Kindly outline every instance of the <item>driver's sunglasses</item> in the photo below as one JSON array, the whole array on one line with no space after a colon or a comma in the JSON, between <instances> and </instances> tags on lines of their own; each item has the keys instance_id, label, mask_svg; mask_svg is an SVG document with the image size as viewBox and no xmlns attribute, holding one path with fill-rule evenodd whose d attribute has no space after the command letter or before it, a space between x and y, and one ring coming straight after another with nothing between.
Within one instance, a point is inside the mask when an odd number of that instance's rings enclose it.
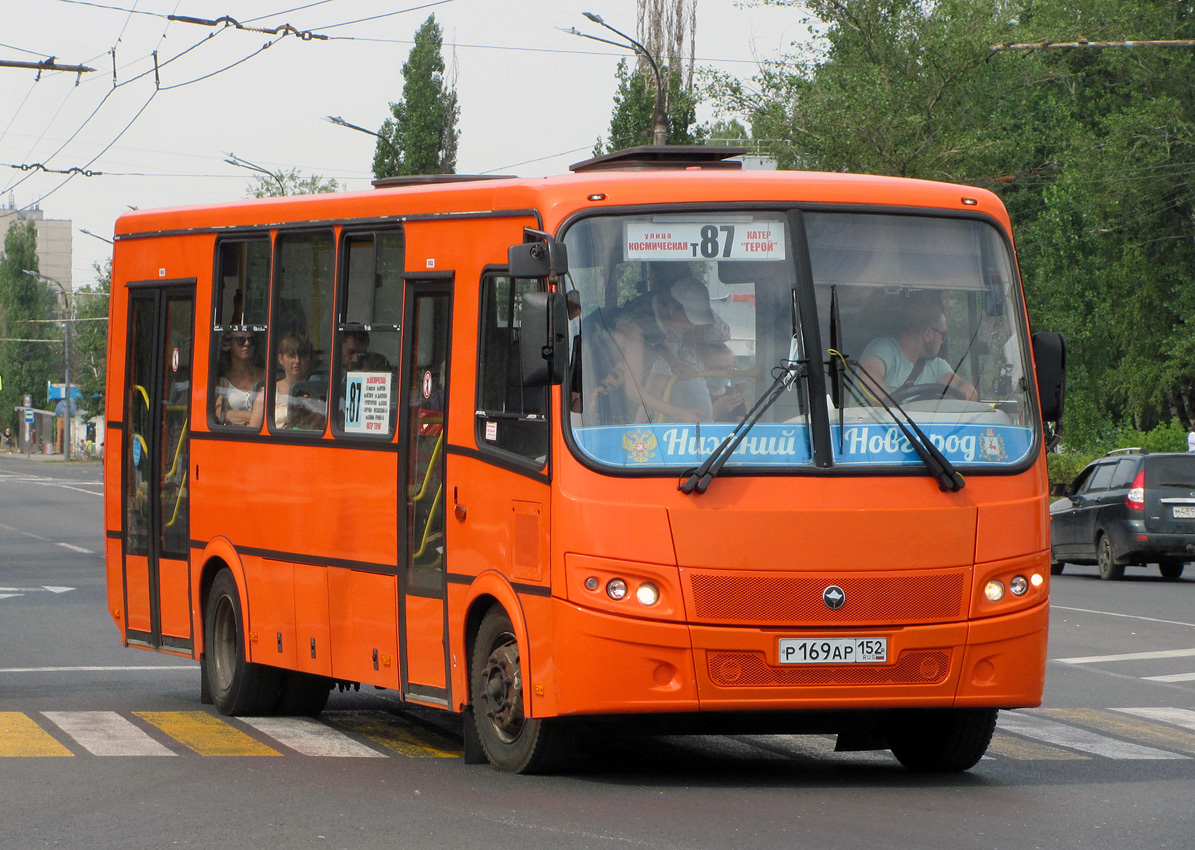
<instances>
[{"instance_id":1,"label":"driver's sunglasses","mask_svg":"<svg viewBox=\"0 0 1195 850\"><path fill-rule=\"evenodd\" d=\"M251 345L254 341L253 336L249 335L248 336L242 335L234 335L230 337L231 344L242 345Z\"/></svg>"}]
</instances>

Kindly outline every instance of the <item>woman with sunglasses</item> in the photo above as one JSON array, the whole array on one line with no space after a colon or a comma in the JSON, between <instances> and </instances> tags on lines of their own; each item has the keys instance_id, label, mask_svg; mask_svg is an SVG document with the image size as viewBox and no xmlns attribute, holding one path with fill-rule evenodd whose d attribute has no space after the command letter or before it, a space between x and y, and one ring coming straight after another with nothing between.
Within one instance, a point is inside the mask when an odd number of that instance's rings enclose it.
<instances>
[{"instance_id":1,"label":"woman with sunglasses","mask_svg":"<svg viewBox=\"0 0 1195 850\"><path fill-rule=\"evenodd\" d=\"M216 385L215 413L218 423L259 428L263 420L265 370L258 353L256 333L244 330L234 330L224 334L218 366L219 376Z\"/></svg>"}]
</instances>

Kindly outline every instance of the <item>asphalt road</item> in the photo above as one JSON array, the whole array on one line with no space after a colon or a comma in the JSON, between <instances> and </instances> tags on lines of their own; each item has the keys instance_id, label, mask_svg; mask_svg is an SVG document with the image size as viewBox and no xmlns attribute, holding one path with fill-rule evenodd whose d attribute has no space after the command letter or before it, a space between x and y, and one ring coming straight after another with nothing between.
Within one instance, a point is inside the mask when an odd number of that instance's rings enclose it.
<instances>
[{"instance_id":1,"label":"asphalt road","mask_svg":"<svg viewBox=\"0 0 1195 850\"><path fill-rule=\"evenodd\" d=\"M372 690L335 694L319 723L264 726L218 716L198 700L198 666L190 660L123 647L106 609L102 556L103 528L99 464L42 462L0 457L0 848L406 848L819 848L1177 848L1191 847L1195 824L1195 577L1163 582L1153 570L1131 570L1121 582L1100 582L1093 568L1072 567L1055 579L1046 702L1042 709L1002 713L989 756L965 775L927 778L908 774L886 753L832 753L833 740L819 736L738 736L604 740L572 771L553 777L517 777L463 764L451 717L404 713L391 693Z\"/></svg>"}]
</instances>

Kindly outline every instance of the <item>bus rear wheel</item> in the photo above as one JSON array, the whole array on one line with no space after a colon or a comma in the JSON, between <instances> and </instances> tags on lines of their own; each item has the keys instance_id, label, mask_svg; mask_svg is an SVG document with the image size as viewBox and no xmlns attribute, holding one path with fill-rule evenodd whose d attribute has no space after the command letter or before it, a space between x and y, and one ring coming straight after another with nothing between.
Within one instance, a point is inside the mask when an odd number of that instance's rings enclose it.
<instances>
[{"instance_id":1,"label":"bus rear wheel","mask_svg":"<svg viewBox=\"0 0 1195 850\"><path fill-rule=\"evenodd\" d=\"M203 659L212 699L220 713L232 716L273 714L279 694L281 670L249 662L245 650L245 634L238 591L235 580L228 569L222 569L216 576L209 591L204 613L204 635L205 647Z\"/></svg>"},{"instance_id":2,"label":"bus rear wheel","mask_svg":"<svg viewBox=\"0 0 1195 850\"><path fill-rule=\"evenodd\" d=\"M972 708L968 709L939 709L901 710L893 712L889 719L887 732L889 745L893 753L903 766L910 770L920 772L959 772L967 770L976 764L986 752L996 726L997 709Z\"/></svg>"},{"instance_id":3,"label":"bus rear wheel","mask_svg":"<svg viewBox=\"0 0 1195 850\"><path fill-rule=\"evenodd\" d=\"M474 643L470 668L470 688L475 728L486 758L495 768L516 773L547 772L558 764L563 734L558 721L527 717L519 644L509 617L501 608L493 608L482 619Z\"/></svg>"}]
</instances>

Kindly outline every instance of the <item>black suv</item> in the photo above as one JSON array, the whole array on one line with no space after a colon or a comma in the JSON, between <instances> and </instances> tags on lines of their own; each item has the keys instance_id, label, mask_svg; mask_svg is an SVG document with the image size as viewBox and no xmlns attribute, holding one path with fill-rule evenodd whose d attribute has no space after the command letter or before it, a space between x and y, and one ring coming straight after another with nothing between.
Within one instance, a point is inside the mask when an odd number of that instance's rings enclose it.
<instances>
[{"instance_id":1,"label":"black suv","mask_svg":"<svg viewBox=\"0 0 1195 850\"><path fill-rule=\"evenodd\" d=\"M1051 496L1064 496L1050 505L1051 535L1051 573L1061 574L1065 563L1097 563L1101 579L1121 579L1126 565L1158 564L1161 575L1172 580L1181 576L1187 561L1195 560L1195 453L1149 453L1139 449L1120 449L1089 464L1068 488L1060 484L1051 488Z\"/></svg>"}]
</instances>

